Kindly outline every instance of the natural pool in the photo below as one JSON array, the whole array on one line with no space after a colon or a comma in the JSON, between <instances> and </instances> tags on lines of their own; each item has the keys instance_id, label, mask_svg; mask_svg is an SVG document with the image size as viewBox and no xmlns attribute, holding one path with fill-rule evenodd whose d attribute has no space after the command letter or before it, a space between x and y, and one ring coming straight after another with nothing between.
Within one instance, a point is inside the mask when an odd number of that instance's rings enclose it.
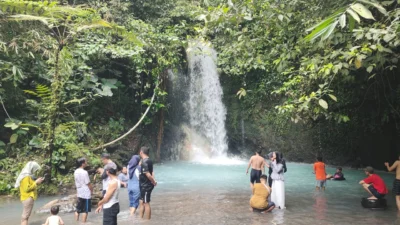
<instances>
[{"instance_id":1,"label":"natural pool","mask_svg":"<svg viewBox=\"0 0 400 225\"><path fill-rule=\"evenodd\" d=\"M373 225L394 224L400 224L400 216L397 212L393 195L389 193L387 197L389 208L383 211L374 211L362 208L360 202L362 197L368 196L357 183L365 176L362 170L343 169L347 181L328 181L327 190L323 193L314 192L315 177L312 173L312 165L308 164L288 163L288 171L285 175L286 195L286 210L275 210L269 214L257 214L249 211L249 201L251 194L249 186L249 177L244 174L247 164L243 163L228 164L219 166L214 164L199 164L187 162L169 162L155 166L155 174L159 184L153 192L152 201L152 220L144 223L136 218L128 218L128 202L126 190L122 189L120 197L121 205L121 212L118 218L120 224L154 224L158 225L173 224L271 224L319 224L323 225L336 224L340 225L353 224L369 224ZM0 203L0 224L19 224L21 205L17 200L7 200L3 199ZM46 215L33 214L30 221L30 225L39 225L45 222ZM383 177L390 190L395 175L383 172L378 174ZM97 215L90 213L88 224L101 224L101 214ZM35 205L36 209L56 197L40 197ZM73 214L60 214L66 224L79 224L73 221ZM336 168L328 168L327 173L333 173Z\"/></svg>"}]
</instances>

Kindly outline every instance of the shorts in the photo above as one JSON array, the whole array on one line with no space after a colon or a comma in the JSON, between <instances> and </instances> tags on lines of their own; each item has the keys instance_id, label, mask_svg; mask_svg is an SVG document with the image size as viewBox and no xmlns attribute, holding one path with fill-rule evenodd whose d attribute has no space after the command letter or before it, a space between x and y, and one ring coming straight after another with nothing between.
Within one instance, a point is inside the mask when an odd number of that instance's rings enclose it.
<instances>
[{"instance_id":1,"label":"shorts","mask_svg":"<svg viewBox=\"0 0 400 225\"><path fill-rule=\"evenodd\" d=\"M23 207L23 211L22 216L21 216L23 220L27 220L30 216L34 205L34 201L32 197L29 197L29 198L23 201L22 200Z\"/></svg>"},{"instance_id":2,"label":"shorts","mask_svg":"<svg viewBox=\"0 0 400 225\"><path fill-rule=\"evenodd\" d=\"M399 179L395 179L393 185L393 193L396 195L400 195L400 181Z\"/></svg>"},{"instance_id":3,"label":"shorts","mask_svg":"<svg viewBox=\"0 0 400 225\"><path fill-rule=\"evenodd\" d=\"M250 181L252 184L255 183L260 183L260 176L262 175L262 171L260 170L251 169L250 180Z\"/></svg>"},{"instance_id":4,"label":"shorts","mask_svg":"<svg viewBox=\"0 0 400 225\"><path fill-rule=\"evenodd\" d=\"M368 188L372 195L379 199L383 198L385 195L386 194L382 194L377 191L372 184L368 186Z\"/></svg>"},{"instance_id":5,"label":"shorts","mask_svg":"<svg viewBox=\"0 0 400 225\"><path fill-rule=\"evenodd\" d=\"M270 209L270 208L275 206L275 203L273 202L268 201L268 206L266 208L262 209L253 208L253 212L260 212L260 213Z\"/></svg>"},{"instance_id":6,"label":"shorts","mask_svg":"<svg viewBox=\"0 0 400 225\"><path fill-rule=\"evenodd\" d=\"M76 212L79 213L86 213L91 212L91 199L78 198L76 209Z\"/></svg>"},{"instance_id":7,"label":"shorts","mask_svg":"<svg viewBox=\"0 0 400 225\"><path fill-rule=\"evenodd\" d=\"M316 187L325 188L326 186L326 180L316 180Z\"/></svg>"},{"instance_id":8,"label":"shorts","mask_svg":"<svg viewBox=\"0 0 400 225\"><path fill-rule=\"evenodd\" d=\"M129 202L130 202L129 207L138 208L139 204L139 199L141 196L141 191L140 193L139 189L135 190L129 190L128 188Z\"/></svg>"},{"instance_id":9,"label":"shorts","mask_svg":"<svg viewBox=\"0 0 400 225\"><path fill-rule=\"evenodd\" d=\"M140 200L144 202L142 203L150 203L151 195L153 189L141 189L140 194Z\"/></svg>"},{"instance_id":10,"label":"shorts","mask_svg":"<svg viewBox=\"0 0 400 225\"><path fill-rule=\"evenodd\" d=\"M103 208L103 225L117 225L117 215L118 215L120 211L120 207L118 202L114 204L109 208Z\"/></svg>"}]
</instances>

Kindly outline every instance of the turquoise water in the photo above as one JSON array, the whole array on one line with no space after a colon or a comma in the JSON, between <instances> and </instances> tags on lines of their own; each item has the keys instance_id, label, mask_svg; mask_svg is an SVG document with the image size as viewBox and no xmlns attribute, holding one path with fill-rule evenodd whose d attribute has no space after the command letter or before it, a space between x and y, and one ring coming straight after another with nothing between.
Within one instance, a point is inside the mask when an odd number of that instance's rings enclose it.
<instances>
[{"instance_id":1,"label":"turquoise water","mask_svg":"<svg viewBox=\"0 0 400 225\"><path fill-rule=\"evenodd\" d=\"M276 210L268 214L259 214L250 212L248 203L251 196L249 184L249 177L244 173L248 164L222 165L215 165L197 164L186 162L169 162L155 166L155 173L158 184L152 195L152 219L149 223L128 216L128 202L126 190L122 190L120 195L121 211L118 218L120 224L196 224L319 224L323 225L338 224L342 225L349 224L400 224L400 216L397 212L393 194L386 196L389 206L387 210L379 211L368 210L361 207L361 198L368 196L358 183L365 176L363 171L357 170L343 169L347 181L328 181L326 192L316 193L314 189L315 179L311 164L288 163L288 171L285 175L286 195L286 210ZM0 224L18 224L21 211L21 204L15 200L6 201L3 199L0 203L0 215L2 219ZM39 215L35 214L30 219L32 225L38 225L43 223L47 215ZM390 190L395 175L383 172L378 174L383 177ZM90 213L88 224L101 224L101 215ZM60 214L67 224L79 224L73 221L73 214ZM48 197L37 200L35 207L37 208L55 197ZM335 168L328 168L327 173L335 173Z\"/></svg>"}]
</instances>

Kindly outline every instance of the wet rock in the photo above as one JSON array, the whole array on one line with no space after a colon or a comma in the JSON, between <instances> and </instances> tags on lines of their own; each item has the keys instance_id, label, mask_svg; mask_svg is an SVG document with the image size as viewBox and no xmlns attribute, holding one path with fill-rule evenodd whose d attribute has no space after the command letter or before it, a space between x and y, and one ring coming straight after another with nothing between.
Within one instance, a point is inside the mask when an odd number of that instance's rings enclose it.
<instances>
[{"instance_id":1,"label":"wet rock","mask_svg":"<svg viewBox=\"0 0 400 225\"><path fill-rule=\"evenodd\" d=\"M70 213L75 211L76 209L75 207L77 202L77 198L76 194L74 195L70 195L66 197L64 197L60 199L56 199L49 202L35 212L38 213L50 213L50 211L51 207L55 206L59 206L59 212L64 213Z\"/></svg>"},{"instance_id":2,"label":"wet rock","mask_svg":"<svg viewBox=\"0 0 400 225\"><path fill-rule=\"evenodd\" d=\"M55 206L59 206L59 212L64 213L71 213L76 211L77 197L76 193L62 198L53 200L49 202L36 211L36 213L50 213L50 211L51 207ZM100 191L95 191L92 195L92 205L97 205L98 203L102 198L102 192Z\"/></svg>"}]
</instances>

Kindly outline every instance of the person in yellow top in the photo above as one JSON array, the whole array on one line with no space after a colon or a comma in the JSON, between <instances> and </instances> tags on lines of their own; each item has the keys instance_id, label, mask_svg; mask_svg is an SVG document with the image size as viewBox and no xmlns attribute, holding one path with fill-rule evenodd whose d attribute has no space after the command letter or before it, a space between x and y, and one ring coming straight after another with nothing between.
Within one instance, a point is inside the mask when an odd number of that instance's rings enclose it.
<instances>
[{"instance_id":1,"label":"person in yellow top","mask_svg":"<svg viewBox=\"0 0 400 225\"><path fill-rule=\"evenodd\" d=\"M250 205L254 213L255 212L259 212L263 213L272 211L275 207L275 203L268 201L268 198L271 192L271 189L267 184L268 177L264 174L260 176L260 183L255 183L253 189L253 195L250 200Z\"/></svg>"},{"instance_id":2,"label":"person in yellow top","mask_svg":"<svg viewBox=\"0 0 400 225\"><path fill-rule=\"evenodd\" d=\"M28 220L31 214L34 202L37 198L37 186L43 182L44 178L42 177L38 178L35 182L32 177L40 168L39 164L33 161L29 161L22 170L17 179L15 184L15 188L19 187L20 191L20 199L23 205L23 211L21 219L21 225L28 225Z\"/></svg>"}]
</instances>

